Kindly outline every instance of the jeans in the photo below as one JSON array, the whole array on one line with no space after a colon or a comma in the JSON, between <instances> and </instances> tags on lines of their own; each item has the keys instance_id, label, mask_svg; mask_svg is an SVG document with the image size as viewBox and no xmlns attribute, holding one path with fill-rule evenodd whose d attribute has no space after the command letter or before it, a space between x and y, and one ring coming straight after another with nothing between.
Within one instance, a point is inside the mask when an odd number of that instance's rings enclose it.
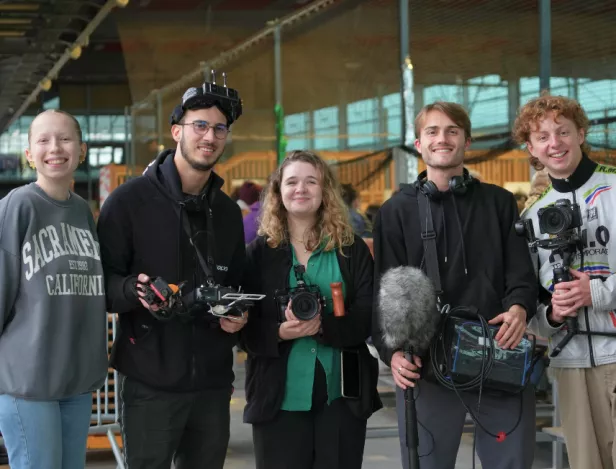
<instances>
[{"instance_id":1,"label":"jeans","mask_svg":"<svg viewBox=\"0 0 616 469\"><path fill-rule=\"evenodd\" d=\"M88 393L55 401L39 401L16 398L5 394L0 396L0 428L7 450L11 469L84 469L85 465L87 440L92 410L92 394Z\"/></svg>"}]
</instances>

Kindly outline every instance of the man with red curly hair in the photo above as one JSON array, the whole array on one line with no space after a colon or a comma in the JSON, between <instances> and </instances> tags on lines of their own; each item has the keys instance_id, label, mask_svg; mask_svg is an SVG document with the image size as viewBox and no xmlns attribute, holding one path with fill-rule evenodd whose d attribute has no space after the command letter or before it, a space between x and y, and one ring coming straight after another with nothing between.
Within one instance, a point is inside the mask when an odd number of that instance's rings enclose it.
<instances>
[{"instance_id":1,"label":"man with red curly hair","mask_svg":"<svg viewBox=\"0 0 616 469\"><path fill-rule=\"evenodd\" d=\"M616 461L616 448L613 444L616 419L616 277L616 251L612 248L611 233L616 231L613 214L616 203L616 191L611 191L616 184L616 168L597 164L589 159L587 138L589 121L583 108L575 100L558 96L543 95L530 101L521 108L513 130L514 137L520 144L525 143L533 166L538 170L546 168L552 184L522 215L539 229L538 238L544 240L558 236L565 237L574 232L581 240L578 246L573 245L568 279L554 284L554 269L563 266L563 256L550 249L538 249L538 275L541 286L538 311L529 326L538 334L549 339L551 363L558 386L559 408L572 469L613 469ZM572 204L572 209L554 203L563 199ZM580 205L579 217L575 216L575 204ZM569 342L562 341L566 337L571 337ZM549 206L551 210L539 212Z\"/></svg>"}]
</instances>

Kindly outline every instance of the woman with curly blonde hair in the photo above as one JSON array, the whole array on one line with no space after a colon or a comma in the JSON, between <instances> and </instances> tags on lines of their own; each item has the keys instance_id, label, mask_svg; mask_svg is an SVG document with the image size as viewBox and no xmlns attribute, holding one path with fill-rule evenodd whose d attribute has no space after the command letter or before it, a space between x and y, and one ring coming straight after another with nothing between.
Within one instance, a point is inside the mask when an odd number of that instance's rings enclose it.
<instances>
[{"instance_id":1,"label":"woman with curly blonde hair","mask_svg":"<svg viewBox=\"0 0 616 469\"><path fill-rule=\"evenodd\" d=\"M348 216L348 211L344 203L341 193L341 187L329 165L314 153L303 151L295 151L288 157L284 161L272 175L264 196L261 220L258 234L266 236L269 247L277 247L283 242L289 240L289 236L295 236L294 240L312 250L317 246L325 242L324 248L327 252L335 247L341 248L353 243L353 231ZM307 224L299 221L304 213L308 213L308 218L312 218L312 211L305 212L303 209L293 210L289 218L289 212L282 199L283 183L282 174L288 166L308 168L306 165L311 165L315 174L310 184L314 186L316 180L316 173L320 174L322 189L321 204L316 211L316 219Z\"/></svg>"},{"instance_id":2,"label":"woman with curly blonde hair","mask_svg":"<svg viewBox=\"0 0 616 469\"><path fill-rule=\"evenodd\" d=\"M296 151L287 157L271 177L264 194L259 235L247 248L248 260L244 282L247 292L267 295L252 310L242 338L244 349L248 352L244 422L252 424L257 469L312 469L318 467L337 469L360 469L362 464L367 418L381 406L376 389L378 362L370 355L365 342L370 333L373 281L373 261L367 246L362 239L354 235L336 178L330 167L316 154L306 151ZM332 283L341 287L341 297L334 310Z\"/></svg>"}]
</instances>

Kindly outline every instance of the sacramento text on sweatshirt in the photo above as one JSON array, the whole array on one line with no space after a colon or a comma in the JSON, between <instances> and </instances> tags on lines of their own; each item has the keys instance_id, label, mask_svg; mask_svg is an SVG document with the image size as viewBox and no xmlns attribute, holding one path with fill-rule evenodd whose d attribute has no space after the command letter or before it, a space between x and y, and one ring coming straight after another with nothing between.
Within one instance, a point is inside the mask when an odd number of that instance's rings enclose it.
<instances>
[{"instance_id":1,"label":"sacramento text on sweatshirt","mask_svg":"<svg viewBox=\"0 0 616 469\"><path fill-rule=\"evenodd\" d=\"M0 392L18 397L42 400L55 400L97 390L103 383L107 373L107 319L102 265L94 221L88 203L73 192L67 201L52 200L35 182L11 191L0 203Z\"/></svg>"}]
</instances>

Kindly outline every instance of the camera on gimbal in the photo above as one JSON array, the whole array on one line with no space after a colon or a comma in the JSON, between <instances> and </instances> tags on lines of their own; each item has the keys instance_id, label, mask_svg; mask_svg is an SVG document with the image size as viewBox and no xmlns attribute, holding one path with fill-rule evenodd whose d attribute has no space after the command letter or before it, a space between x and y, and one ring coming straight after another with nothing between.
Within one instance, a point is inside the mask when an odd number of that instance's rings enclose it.
<instances>
[{"instance_id":1,"label":"camera on gimbal","mask_svg":"<svg viewBox=\"0 0 616 469\"><path fill-rule=\"evenodd\" d=\"M291 310L298 320L308 321L318 315L325 305L325 300L317 286L307 285L302 277L306 268L302 265L295 265L294 270L295 276L297 280L297 287L284 289L275 291L275 300L280 313L280 319L283 323L286 320L285 313L289 301L291 301Z\"/></svg>"},{"instance_id":2,"label":"camera on gimbal","mask_svg":"<svg viewBox=\"0 0 616 469\"><path fill-rule=\"evenodd\" d=\"M245 310L254 305L254 301L262 300L266 295L243 293L238 289L211 284L206 285L208 286L203 285L195 289L195 302L208 306L208 312L215 316L231 319L243 319Z\"/></svg>"},{"instance_id":3,"label":"camera on gimbal","mask_svg":"<svg viewBox=\"0 0 616 469\"><path fill-rule=\"evenodd\" d=\"M573 203L567 199L559 199L553 205L539 209L537 213L539 222L540 233L551 235L546 239L540 240L536 238L532 220L526 219L516 222L515 227L516 233L521 236L525 236L528 241L531 251L536 253L538 248L548 249L560 254L562 250L566 251L575 252L583 243L576 229L582 227L582 219L580 207L577 203Z\"/></svg>"},{"instance_id":4,"label":"camera on gimbal","mask_svg":"<svg viewBox=\"0 0 616 469\"><path fill-rule=\"evenodd\" d=\"M579 233L582 225L582 218L579 205L566 199L559 199L553 205L539 209L537 213L541 233L551 235L547 238L542 240L536 238L533 227L532 220L528 219L518 221L515 225L516 234L527 237L529 247L533 253L537 253L539 247L551 251L550 262L554 262L554 256L559 255L562 260L561 264L553 267L553 285L563 282L569 282L573 279L569 270L576 252L581 251L586 244L585 232ZM568 318L566 322L567 326L567 334L553 349L550 357L556 357L574 336L580 332L576 318Z\"/></svg>"}]
</instances>

